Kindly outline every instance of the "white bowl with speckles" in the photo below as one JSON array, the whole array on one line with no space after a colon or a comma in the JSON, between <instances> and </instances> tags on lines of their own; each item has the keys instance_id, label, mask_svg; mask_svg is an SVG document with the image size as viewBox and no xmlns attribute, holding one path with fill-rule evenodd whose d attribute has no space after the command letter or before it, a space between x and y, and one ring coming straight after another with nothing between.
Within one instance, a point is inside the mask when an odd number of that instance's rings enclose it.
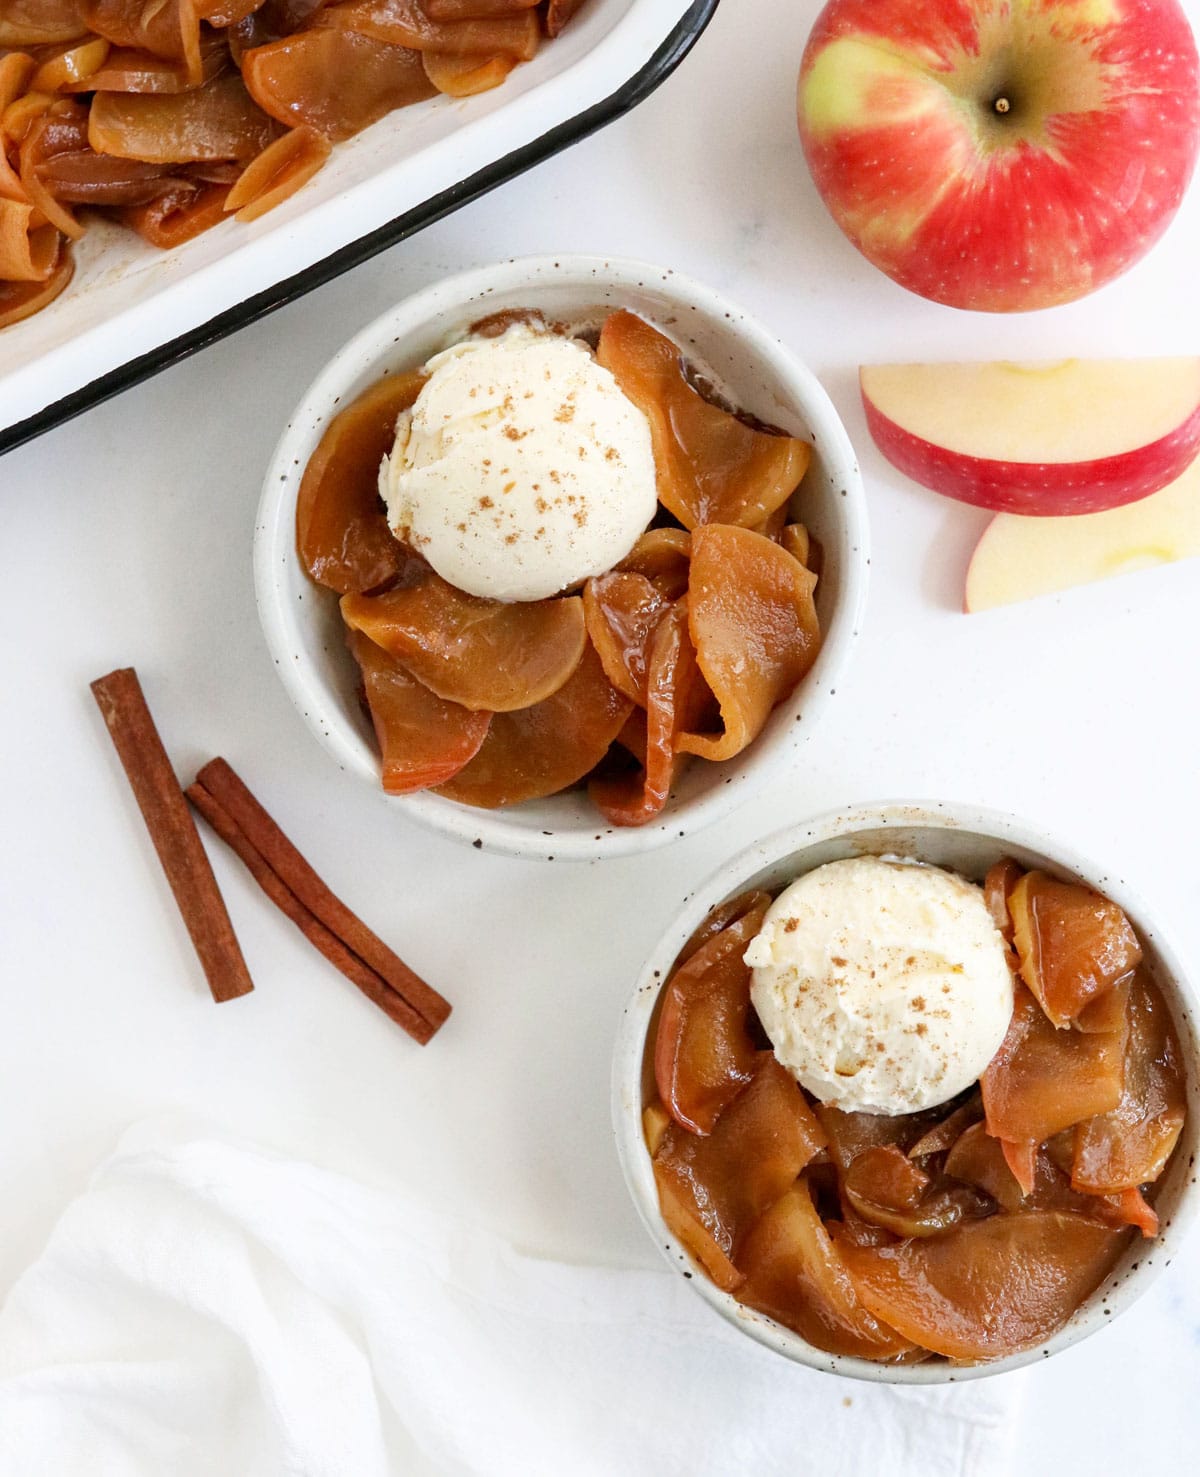
<instances>
[{"instance_id":1,"label":"white bowl with speckles","mask_svg":"<svg viewBox=\"0 0 1200 1477\"><path fill-rule=\"evenodd\" d=\"M644 1224L669 1263L712 1308L754 1340L799 1364L852 1378L892 1384L929 1385L972 1379L1040 1362L1106 1326L1131 1306L1173 1259L1200 1209L1200 1184L1196 1161L1200 1146L1200 1002L1159 922L1120 875L1083 857L1029 825L1002 813L946 802L891 802L839 810L798 824L746 850L689 895L643 969L621 1019L612 1075L612 1108L617 1150L628 1187ZM830 861L864 854L908 856L951 869L977 882L1001 856L1095 888L1121 906L1134 924L1152 971L1169 1004L1188 1066L1188 1118L1154 1204L1162 1224L1156 1240L1135 1239L1107 1280L1056 1334L1036 1347L990 1362L959 1366L942 1361L896 1366L829 1354L718 1289L671 1234L662 1217L641 1119L644 1106L655 1094L652 1041L661 989L682 946L712 907L753 887L775 892L800 875Z\"/></svg>"},{"instance_id":2,"label":"white bowl with speckles","mask_svg":"<svg viewBox=\"0 0 1200 1477\"><path fill-rule=\"evenodd\" d=\"M284 431L266 477L256 524L254 559L259 618L278 673L301 716L338 765L378 788L381 801L445 834L485 849L529 858L588 860L650 850L717 820L761 786L779 783L832 700L862 621L869 563L866 501L855 454L833 405L811 371L765 327L708 287L665 269L634 261L564 255L506 261L445 280L397 305L356 336L326 367L300 402ZM295 550L295 504L303 470L333 414L390 370L416 367L465 333L474 320L507 308L541 309L549 319L582 320L621 306L638 311L668 332L688 354L715 373L742 409L814 443L814 461L796 496L795 509L823 546L824 562L815 600L825 639L818 659L790 699L776 709L762 734L743 755L720 766L697 761L688 767L662 817L643 828L611 828L579 790L490 812L427 793L391 798L382 793L375 739L356 699L357 670L345 646L335 595L311 584Z\"/></svg>"}]
</instances>

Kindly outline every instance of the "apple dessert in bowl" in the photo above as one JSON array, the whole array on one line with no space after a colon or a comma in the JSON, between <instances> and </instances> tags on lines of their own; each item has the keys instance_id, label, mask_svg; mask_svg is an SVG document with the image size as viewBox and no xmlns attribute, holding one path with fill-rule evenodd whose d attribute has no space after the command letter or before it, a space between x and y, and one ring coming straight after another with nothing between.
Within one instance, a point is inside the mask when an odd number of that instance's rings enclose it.
<instances>
[{"instance_id":1,"label":"apple dessert in bowl","mask_svg":"<svg viewBox=\"0 0 1200 1477\"><path fill-rule=\"evenodd\" d=\"M484 846L563 858L639 849L713 817L736 799L740 779L788 756L809 726L854 633L865 559L861 487L846 436L816 382L764 331L698 285L640 265L562 259L490 268L423 293L361 334L314 387L283 438L267 483L258 533L258 587L264 627L292 696L333 750L428 821Z\"/></svg>"},{"instance_id":2,"label":"apple dessert in bowl","mask_svg":"<svg viewBox=\"0 0 1200 1477\"><path fill-rule=\"evenodd\" d=\"M1167 945L1122 884L1000 815L890 805L809 823L753 849L695 896L648 966L624 1020L614 1071L614 1119L626 1178L653 1236L709 1302L754 1337L803 1363L864 1378L929 1383L1014 1367L1057 1350L1108 1321L1167 1259L1196 1207L1197 1045L1191 996Z\"/></svg>"}]
</instances>

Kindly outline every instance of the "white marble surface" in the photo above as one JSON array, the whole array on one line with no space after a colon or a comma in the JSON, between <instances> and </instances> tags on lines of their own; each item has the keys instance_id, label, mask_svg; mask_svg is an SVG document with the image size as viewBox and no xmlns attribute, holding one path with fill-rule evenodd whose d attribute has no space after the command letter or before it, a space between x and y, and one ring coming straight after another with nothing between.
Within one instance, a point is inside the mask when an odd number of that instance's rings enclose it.
<instances>
[{"instance_id":1,"label":"white marble surface","mask_svg":"<svg viewBox=\"0 0 1200 1477\"><path fill-rule=\"evenodd\" d=\"M965 557L985 518L914 487L889 470L867 441L853 374L860 360L1197 351L1200 323L1193 265L1200 239L1200 188L1194 189L1165 241L1130 275L1079 305L999 320L940 308L903 293L854 255L825 214L808 181L791 120L794 73L817 0L730 0L681 72L635 115L338 282L0 462L4 697L0 955L6 1014L0 1037L0 1181L5 1187L0 1293L37 1251L54 1219L131 1120L163 1109L190 1112L332 1165L422 1185L429 1196L549 1254L652 1267L657 1257L628 1205L609 1140L607 1077L616 1017L635 970L683 891L738 847L787 821L846 800L941 795L1020 811L1110 864L1153 900L1187 956L1200 962L1193 842L1200 824L1195 633L1200 626L1198 565L1178 565L983 617L958 613ZM873 581L866 635L835 709L806 749L788 793L762 794L729 822L655 857L582 868L494 859L425 834L328 761L277 685L256 625L248 554L259 480L281 423L316 370L353 331L406 292L470 263L544 249L638 255L706 278L773 324L824 379L861 453L873 518ZM449 1026L427 1051L413 1047L303 944L225 854L215 862L259 989L220 1010L209 999L86 690L92 676L135 663L182 773L216 751L228 756L339 890L458 1006ZM1200 1243L1196 1242L1138 1308L1101 1336L1033 1372L1014 1471L1134 1464L1173 1473L1200 1441L1200 1407L1191 1393L1200 1341Z\"/></svg>"}]
</instances>

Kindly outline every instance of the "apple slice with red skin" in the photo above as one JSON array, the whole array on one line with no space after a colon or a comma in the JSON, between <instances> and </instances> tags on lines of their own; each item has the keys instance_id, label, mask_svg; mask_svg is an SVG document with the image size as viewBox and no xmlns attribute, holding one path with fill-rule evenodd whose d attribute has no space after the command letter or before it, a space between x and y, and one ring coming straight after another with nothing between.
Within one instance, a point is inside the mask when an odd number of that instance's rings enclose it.
<instances>
[{"instance_id":1,"label":"apple slice with red skin","mask_svg":"<svg viewBox=\"0 0 1200 1477\"><path fill-rule=\"evenodd\" d=\"M665 988L655 1043L655 1072L659 1095L677 1124L699 1135L711 1134L722 1111L749 1080L757 1063L757 1052L748 1027L750 1007L750 970L743 960L744 952L761 928L766 909L763 904L747 912L709 940L673 973Z\"/></svg>"},{"instance_id":2,"label":"apple slice with red skin","mask_svg":"<svg viewBox=\"0 0 1200 1477\"><path fill-rule=\"evenodd\" d=\"M1078 515L1105 510L1144 498L1175 480L1200 452L1200 357L1120 360L1070 359L1048 364L986 363L903 364L862 367L859 379L868 426L877 445L890 462L914 480L944 495L989 509L1038 516Z\"/></svg>"},{"instance_id":3,"label":"apple slice with red skin","mask_svg":"<svg viewBox=\"0 0 1200 1477\"><path fill-rule=\"evenodd\" d=\"M1000 514L989 523L972 555L966 578L964 611L975 613L1183 559L1200 556L1200 458L1172 483L1145 499L1123 507L1077 517L1047 518Z\"/></svg>"}]
</instances>

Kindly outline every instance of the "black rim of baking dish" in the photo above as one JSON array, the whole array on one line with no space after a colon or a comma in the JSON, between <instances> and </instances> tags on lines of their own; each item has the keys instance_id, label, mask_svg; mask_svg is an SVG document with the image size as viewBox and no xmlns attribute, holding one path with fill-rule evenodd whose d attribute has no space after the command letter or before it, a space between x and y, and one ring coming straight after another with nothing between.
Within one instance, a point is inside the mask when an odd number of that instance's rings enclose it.
<instances>
[{"instance_id":1,"label":"black rim of baking dish","mask_svg":"<svg viewBox=\"0 0 1200 1477\"><path fill-rule=\"evenodd\" d=\"M673 73L706 29L720 0L696 0L650 59L630 80L607 98L384 225L191 330L101 376L0 433L0 454L20 446L312 291L594 133L639 105Z\"/></svg>"}]
</instances>

